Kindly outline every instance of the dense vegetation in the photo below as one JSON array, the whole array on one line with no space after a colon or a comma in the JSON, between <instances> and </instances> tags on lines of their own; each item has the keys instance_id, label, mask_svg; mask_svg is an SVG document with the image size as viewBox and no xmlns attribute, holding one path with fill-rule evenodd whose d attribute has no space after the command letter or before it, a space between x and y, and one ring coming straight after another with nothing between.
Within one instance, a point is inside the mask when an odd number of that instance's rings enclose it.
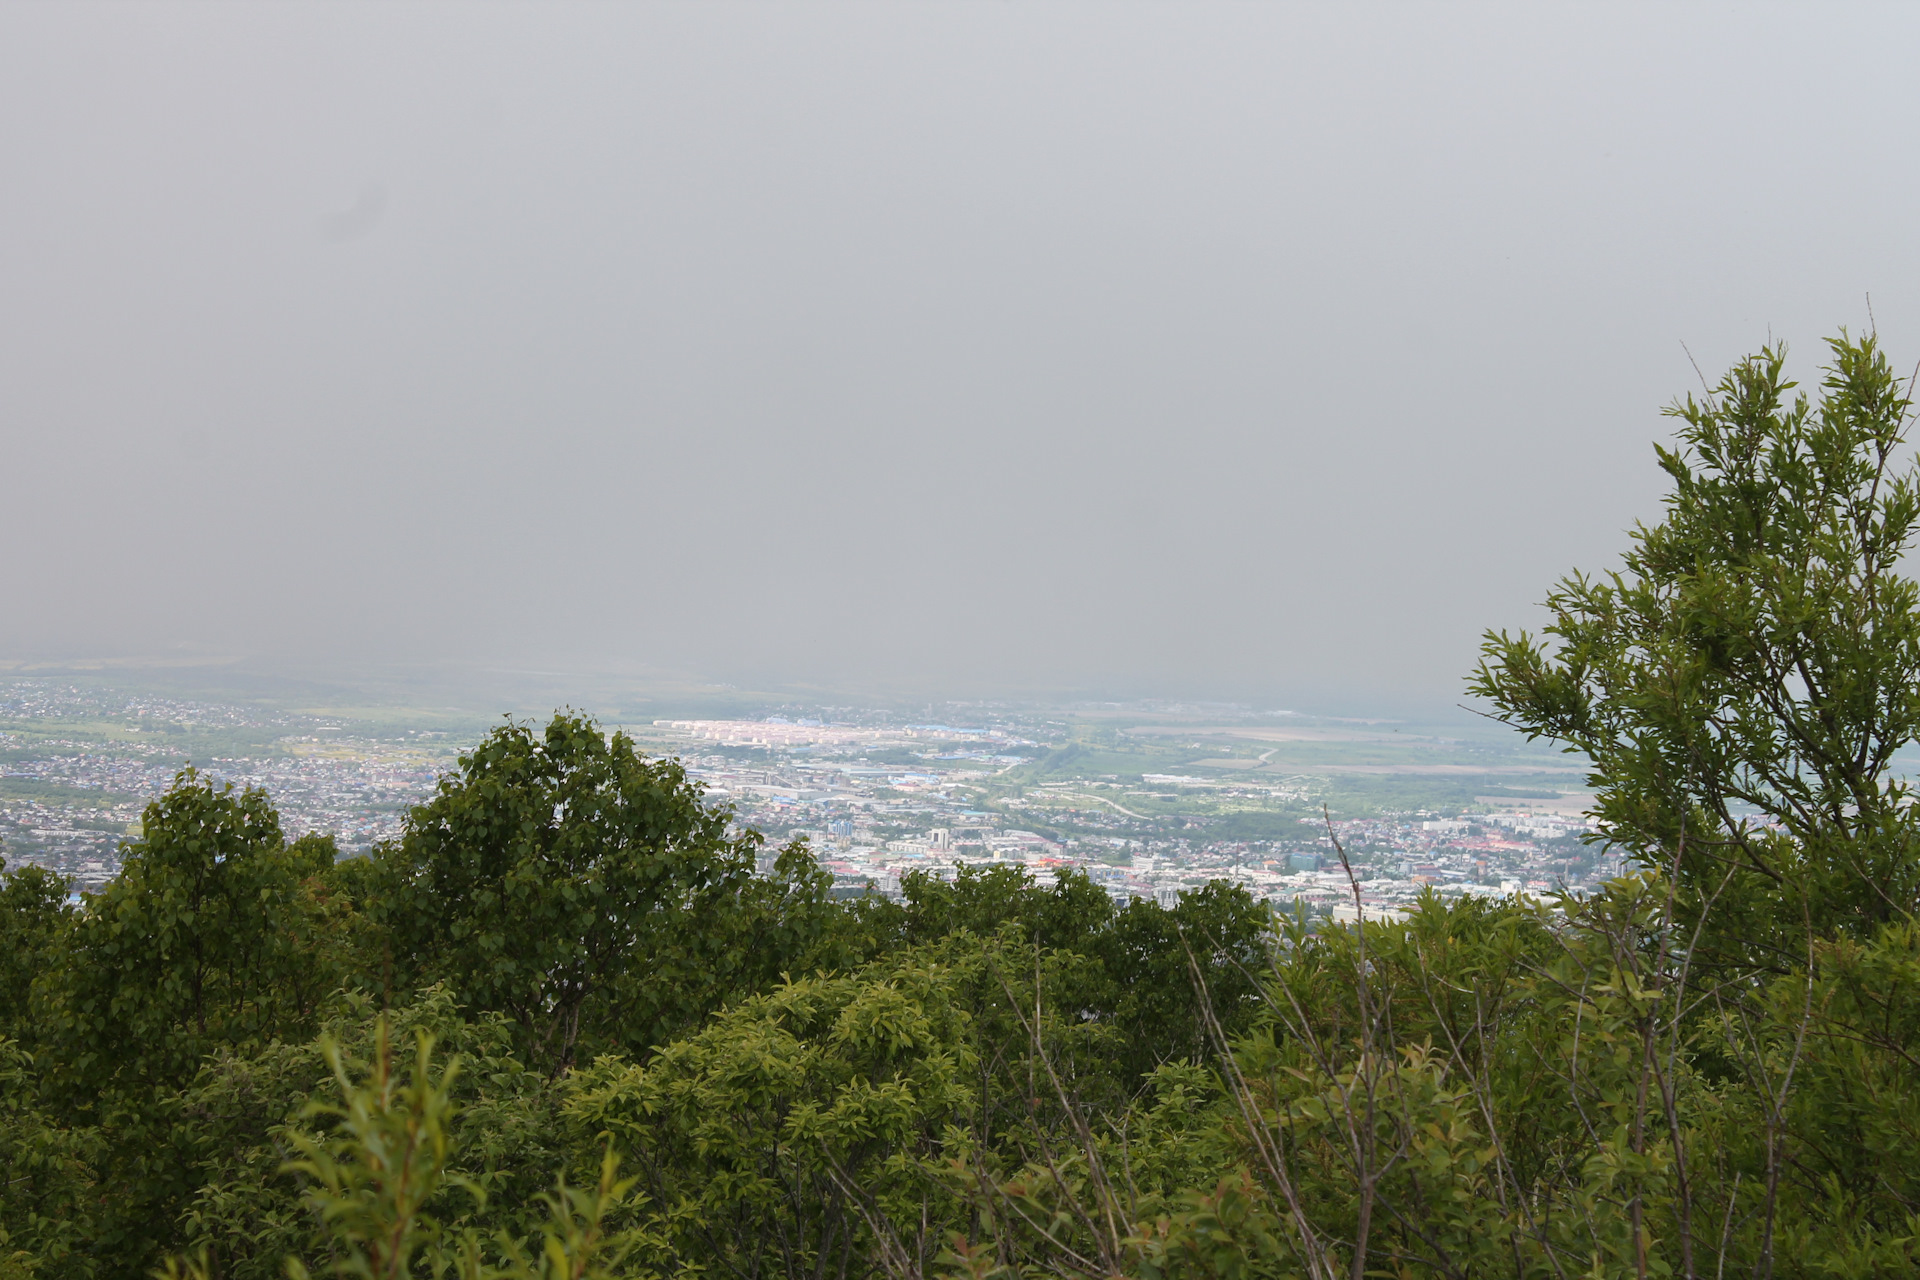
<instances>
[{"instance_id":1,"label":"dense vegetation","mask_svg":"<svg viewBox=\"0 0 1920 1280\"><path fill-rule=\"evenodd\" d=\"M803 845L756 876L762 841L706 805L681 771L577 716L497 729L371 858L338 859L325 838L285 839L268 798L185 774L150 810L115 882L75 907L57 878L27 867L0 882L0 1276L717 1276L747 1280L865 1276L1864 1276L1912 1272L1920 1254L1920 817L1892 762L1920 728L1920 592L1898 570L1920 508L1911 475L1895 468L1909 403L1873 341L1838 339L1818 403L1793 396L1778 350L1742 361L1706 399L1681 402L1668 510L1613 575L1564 581L1545 637L1490 635L1474 686L1507 720L1589 759L1603 839L1632 853L1639 871L1582 900L1426 905L1406 924L1308 929L1217 883L1169 909L1112 899L1077 875L1041 885L1014 868L905 882L904 901L839 900Z\"/></svg>"}]
</instances>

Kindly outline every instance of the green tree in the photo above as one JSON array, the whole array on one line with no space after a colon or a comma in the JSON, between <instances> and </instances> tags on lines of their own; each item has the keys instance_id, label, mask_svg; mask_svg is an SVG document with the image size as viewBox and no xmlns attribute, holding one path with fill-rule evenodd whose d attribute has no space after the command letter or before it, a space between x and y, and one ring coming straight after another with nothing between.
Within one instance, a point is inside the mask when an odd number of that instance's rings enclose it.
<instances>
[{"instance_id":1,"label":"green tree","mask_svg":"<svg viewBox=\"0 0 1920 1280\"><path fill-rule=\"evenodd\" d=\"M1164 1064L1211 1058L1217 1044L1208 1019L1219 1022L1220 1033L1232 1038L1245 1032L1261 1010L1258 983L1267 970L1273 915L1244 888L1217 881L1182 894L1171 910L1139 898L1130 902L1089 950L1101 961L1110 989L1108 1014L1124 1047L1120 1068L1130 1083Z\"/></svg>"},{"instance_id":2,"label":"green tree","mask_svg":"<svg viewBox=\"0 0 1920 1280\"><path fill-rule=\"evenodd\" d=\"M1472 687L1507 723L1587 756L1602 837L1650 866L1675 871L1695 915L1714 903L1703 945L1709 957L1782 969L1806 962L1808 933L1870 932L1911 912L1920 893L1920 816L1909 785L1888 767L1920 730L1920 588L1900 570L1920 512L1913 467L1901 458L1911 401L1875 338L1830 340L1830 358L1816 404L1785 377L1785 349L1773 345L1735 365L1710 394L1674 403L1678 443L1657 453L1673 484L1661 523L1637 527L1622 569L1602 576L1570 575L1548 597L1550 643L1526 634L1488 633Z\"/></svg>"},{"instance_id":3,"label":"green tree","mask_svg":"<svg viewBox=\"0 0 1920 1280\"><path fill-rule=\"evenodd\" d=\"M856 969L879 952L882 937L870 921L885 900L875 897L835 900L833 875L822 870L804 839L783 848L766 874L735 881L728 893L712 895L696 919L652 938L647 967L626 973L611 1003L619 1010L616 1044L634 1055L694 1030L715 1010L778 986L789 977Z\"/></svg>"},{"instance_id":4,"label":"green tree","mask_svg":"<svg viewBox=\"0 0 1920 1280\"><path fill-rule=\"evenodd\" d=\"M954 998L955 968L915 955L850 975L803 978L725 1010L699 1032L664 1048L644 1066L606 1058L578 1075L570 1113L585 1132L607 1132L640 1173L654 1212L647 1228L667 1245L656 1261L662 1273L794 1278L836 1275L923 1274L960 1204L941 1179L942 1162L965 1147L960 1129L971 1107L969 1020Z\"/></svg>"},{"instance_id":5,"label":"green tree","mask_svg":"<svg viewBox=\"0 0 1920 1280\"><path fill-rule=\"evenodd\" d=\"M898 913L900 940L914 945L928 945L963 929L982 938L992 936L1008 923L1018 923L1038 945L1085 953L1111 923L1117 910L1111 897L1081 872L1069 871L1055 876L1050 884L1041 885L1023 865L1000 865L983 868L960 866L951 881L922 872L911 872L902 878L903 909Z\"/></svg>"},{"instance_id":6,"label":"green tree","mask_svg":"<svg viewBox=\"0 0 1920 1280\"><path fill-rule=\"evenodd\" d=\"M0 875L0 1038L31 1043L37 1039L38 1020L31 1016L29 994L34 980L51 967L50 950L71 912L66 900L71 889L70 879L30 864Z\"/></svg>"},{"instance_id":7,"label":"green tree","mask_svg":"<svg viewBox=\"0 0 1920 1280\"><path fill-rule=\"evenodd\" d=\"M63 1066L77 1095L115 1089L177 1088L191 1079L205 1054L215 1047L254 1044L278 1036L311 1034L319 1000L335 985L314 947L324 947L326 932L312 928L309 884L333 859L332 842L322 838L287 844L265 791L217 786L187 768L166 794L145 809L141 837L124 848L122 870L99 894L89 896L60 938L52 984L52 1020Z\"/></svg>"},{"instance_id":8,"label":"green tree","mask_svg":"<svg viewBox=\"0 0 1920 1280\"><path fill-rule=\"evenodd\" d=\"M1113 1029L1112 1083L1125 1092L1161 1064L1208 1057L1213 1047L1204 1012L1210 1008L1230 1036L1241 1033L1258 1010L1257 979L1266 966L1271 913L1245 890L1218 880L1183 894L1172 909L1139 898L1122 907L1080 870L1064 871L1042 885L1023 866L962 867L950 882L919 872L903 877L903 904L876 914L902 942L925 947L960 932L991 938L1012 924L1021 930L1028 946L1079 958L1069 996L1079 1019Z\"/></svg>"},{"instance_id":9,"label":"green tree","mask_svg":"<svg viewBox=\"0 0 1920 1280\"><path fill-rule=\"evenodd\" d=\"M35 1055L45 1093L65 1125L100 1131L99 1208L88 1256L107 1274L140 1274L174 1236L179 1208L193 1193L194 1126L180 1106L180 1094L210 1054L312 1035L325 997L339 985L331 929L314 893L334 850L324 837L287 843L265 792L214 785L190 769L181 772L168 792L144 810L141 838L124 847L122 871L59 930L41 990L47 1010L43 1049Z\"/></svg>"},{"instance_id":10,"label":"green tree","mask_svg":"<svg viewBox=\"0 0 1920 1280\"><path fill-rule=\"evenodd\" d=\"M644 759L624 733L607 734L586 717L559 713L540 734L527 724L509 723L490 733L410 816L403 838L377 855L389 886L383 909L403 958L415 976L447 977L463 1003L505 1013L520 1026L528 1055L556 1074L569 1067L583 1038L598 1047L650 1042L659 1025L672 1022L674 989L649 981L660 958L724 933L711 927L714 915L734 909L753 872L757 833L730 834L730 812L707 804L677 761Z\"/></svg>"},{"instance_id":11,"label":"green tree","mask_svg":"<svg viewBox=\"0 0 1920 1280\"><path fill-rule=\"evenodd\" d=\"M340 1252L329 1240L332 1227L305 1198L316 1183L284 1165L292 1155L345 1136L335 1111L312 1102L340 1100L335 1062L359 1085L375 1078L397 1088L403 1081L404 1046L430 1038L440 1056L461 1066L435 1086L447 1092L452 1109L437 1112L448 1126L434 1175L442 1190L419 1207L453 1234L524 1237L545 1217L538 1197L553 1186L556 1172L571 1167L591 1176L593 1155L575 1145L559 1114L565 1086L524 1065L513 1053L518 1030L499 1013L464 1016L444 987L431 987L404 1003L381 1009L371 995L354 994L329 1013L315 1041L274 1043L246 1053L212 1055L177 1103L191 1130L181 1149L190 1155L196 1190L180 1215L179 1245L228 1280L278 1280L289 1256L319 1259Z\"/></svg>"},{"instance_id":12,"label":"green tree","mask_svg":"<svg viewBox=\"0 0 1920 1280\"><path fill-rule=\"evenodd\" d=\"M100 1154L99 1134L90 1128L65 1128L36 1104L39 1096L34 1059L15 1043L0 1038L0 1276L40 1273L87 1274L85 1253L94 1225L94 1165Z\"/></svg>"},{"instance_id":13,"label":"green tree","mask_svg":"<svg viewBox=\"0 0 1920 1280\"><path fill-rule=\"evenodd\" d=\"M546 1082L507 1057L435 1059L436 1041L426 1024L446 1025L503 1049L494 1025L461 1023L441 991L429 991L418 1004L397 1012L415 1045L410 1072L393 1046L397 1029L383 1013L369 1025L336 1024L314 1044L247 1064L240 1077L263 1069L269 1079L322 1061L331 1079L306 1100L279 1100L299 1113L270 1130L275 1146L248 1151L238 1179L208 1187L194 1208L192 1244L157 1274L175 1280L327 1274L377 1280L452 1273L466 1280L591 1280L652 1275L626 1260L645 1241L609 1221L631 1211L631 1181L617 1178L618 1161L603 1143L582 1188L543 1167L539 1189L503 1187L488 1153L514 1111L537 1110ZM489 1072L504 1100L463 1085L464 1069ZM215 1073L207 1088L236 1101L231 1073ZM332 1033L352 1026L351 1045L336 1041ZM517 1154L537 1153L540 1144L521 1142Z\"/></svg>"}]
</instances>

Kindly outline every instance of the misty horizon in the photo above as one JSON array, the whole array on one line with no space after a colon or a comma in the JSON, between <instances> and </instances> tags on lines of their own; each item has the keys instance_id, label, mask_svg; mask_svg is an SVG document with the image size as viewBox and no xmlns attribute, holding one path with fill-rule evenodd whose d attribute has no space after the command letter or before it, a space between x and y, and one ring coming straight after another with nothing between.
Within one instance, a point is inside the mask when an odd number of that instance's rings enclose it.
<instances>
[{"instance_id":1,"label":"misty horizon","mask_svg":"<svg viewBox=\"0 0 1920 1280\"><path fill-rule=\"evenodd\" d=\"M931 695L1215 698L1318 709L1457 705L1483 629L1538 626L1538 603L1562 573L1610 568L1660 502L1661 407L1775 336L1811 381L1827 334L1878 326L1897 364L1920 355L1911 208L1917 88L1898 60L1910 9L987 7L228 7L8 6L0 23L0 400L8 501L0 506L0 657L10 670L74 662L229 663L242 673L352 680L412 671Z\"/></svg>"}]
</instances>

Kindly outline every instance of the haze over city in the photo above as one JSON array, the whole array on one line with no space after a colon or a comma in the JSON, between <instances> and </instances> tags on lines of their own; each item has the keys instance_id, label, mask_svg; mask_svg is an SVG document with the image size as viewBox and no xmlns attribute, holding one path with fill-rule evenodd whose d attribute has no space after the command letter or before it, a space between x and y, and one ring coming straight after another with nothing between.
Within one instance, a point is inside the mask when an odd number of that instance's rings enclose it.
<instances>
[{"instance_id":1,"label":"haze over city","mask_svg":"<svg viewBox=\"0 0 1920 1280\"><path fill-rule=\"evenodd\" d=\"M1456 700L1483 627L1527 625L1556 575L1611 564L1633 522L1658 513L1660 406L1709 371L1779 335L1811 372L1823 334L1877 323L1896 355L1914 348L1917 83L1905 64L1919 18L1903 7L947 5L410 7L71 5L0 9L0 415L7 497L0 507L0 655L17 660L235 658L269 669L441 663L783 685L1282 699L1324 707Z\"/></svg>"}]
</instances>

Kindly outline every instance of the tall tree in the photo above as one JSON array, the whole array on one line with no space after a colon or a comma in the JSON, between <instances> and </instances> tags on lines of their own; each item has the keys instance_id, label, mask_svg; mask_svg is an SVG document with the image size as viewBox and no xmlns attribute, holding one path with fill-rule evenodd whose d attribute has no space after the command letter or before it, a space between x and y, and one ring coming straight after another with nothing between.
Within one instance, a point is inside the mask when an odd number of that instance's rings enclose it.
<instances>
[{"instance_id":1,"label":"tall tree","mask_svg":"<svg viewBox=\"0 0 1920 1280\"><path fill-rule=\"evenodd\" d=\"M189 768L178 775L169 791L145 809L141 836L125 848L121 873L99 894L89 896L62 939L52 1008L63 1060L76 1089L177 1087L189 1080L208 1050L281 1036L310 1034L317 995L332 984L307 946L308 882L332 862L332 841L317 837L288 845L265 791L213 784Z\"/></svg>"},{"instance_id":2,"label":"tall tree","mask_svg":"<svg viewBox=\"0 0 1920 1280\"><path fill-rule=\"evenodd\" d=\"M729 833L730 813L708 805L677 761L645 759L622 732L609 736L587 717L559 713L542 732L516 722L492 731L442 782L433 798L413 811L402 839L379 854L388 883L388 911L402 955L416 977L447 977L467 1004L508 1014L521 1027L529 1054L554 1073L571 1064L583 1032L592 1029L617 1038L618 997L646 981L657 949L671 949L705 913L736 898L753 871L758 835Z\"/></svg>"},{"instance_id":3,"label":"tall tree","mask_svg":"<svg viewBox=\"0 0 1920 1280\"><path fill-rule=\"evenodd\" d=\"M31 864L4 872L4 858L0 863L0 940L0 1039L36 1041L39 1029L30 1012L29 993L34 979L52 966L49 951L71 911L66 900L71 887L70 879Z\"/></svg>"},{"instance_id":4,"label":"tall tree","mask_svg":"<svg viewBox=\"0 0 1920 1280\"><path fill-rule=\"evenodd\" d=\"M1600 576L1570 575L1548 596L1548 638L1488 632L1472 689L1529 736L1557 740L1590 758L1601 836L1647 864L1676 871L1693 912L1713 903L1706 945L1713 956L1779 968L1805 959L1807 931L1865 931L1910 914L1920 893L1920 818L1910 786L1889 767L1920 730L1920 588L1900 570L1920 513L1913 466L1901 453L1912 402L1875 338L1835 337L1816 403L1785 377L1785 349L1772 345L1736 364L1710 393L1674 403L1678 445L1657 452L1673 483L1660 524L1637 527L1622 569Z\"/></svg>"},{"instance_id":5,"label":"tall tree","mask_svg":"<svg viewBox=\"0 0 1920 1280\"><path fill-rule=\"evenodd\" d=\"M88 1255L103 1275L145 1275L174 1234L179 1213L195 1189L196 1125L180 1111L181 1092L213 1053L238 1052L313 1034L320 1000L336 986L333 919L316 902L316 889L334 853L330 839L308 838L289 845L264 791L215 784L188 768L177 775L170 790L144 810L141 836L124 848L122 871L98 894L90 895L57 936L43 987L47 1013L42 1078L63 1122L97 1128L102 1140L96 1220L89 1225Z\"/></svg>"}]
</instances>

